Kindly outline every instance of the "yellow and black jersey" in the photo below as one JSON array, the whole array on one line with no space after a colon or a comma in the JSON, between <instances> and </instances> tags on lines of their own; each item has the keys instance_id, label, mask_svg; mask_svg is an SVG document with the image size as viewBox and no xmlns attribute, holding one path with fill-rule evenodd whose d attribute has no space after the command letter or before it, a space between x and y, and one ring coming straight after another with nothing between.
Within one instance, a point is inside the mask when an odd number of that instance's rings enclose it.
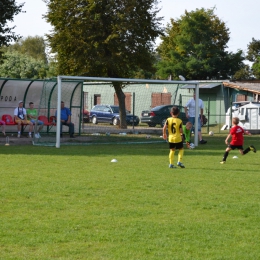
<instances>
[{"instance_id":1,"label":"yellow and black jersey","mask_svg":"<svg viewBox=\"0 0 260 260\"><path fill-rule=\"evenodd\" d=\"M178 118L174 118L172 117L167 119L165 124L167 125L168 133L168 141L171 143L178 143L182 141L182 137L181 134L180 129L182 129L182 120Z\"/></svg>"}]
</instances>

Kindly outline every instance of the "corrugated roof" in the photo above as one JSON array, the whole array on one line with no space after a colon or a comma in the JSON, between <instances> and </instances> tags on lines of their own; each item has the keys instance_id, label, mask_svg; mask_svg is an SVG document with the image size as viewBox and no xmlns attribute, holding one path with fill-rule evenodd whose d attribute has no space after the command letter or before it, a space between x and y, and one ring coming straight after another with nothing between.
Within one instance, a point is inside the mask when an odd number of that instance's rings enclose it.
<instances>
[{"instance_id":1,"label":"corrugated roof","mask_svg":"<svg viewBox=\"0 0 260 260\"><path fill-rule=\"evenodd\" d=\"M220 82L211 82L213 83L207 82L199 82L199 88L202 89L210 89L215 87L220 86L223 84L224 87L234 88L234 89L246 91L251 92L256 94L260 94L260 82L243 82L237 81L233 82L227 81L222 81ZM190 89L194 89L195 87L195 85L184 85L180 88Z\"/></svg>"},{"instance_id":2,"label":"corrugated roof","mask_svg":"<svg viewBox=\"0 0 260 260\"><path fill-rule=\"evenodd\" d=\"M209 89L222 85L222 82L217 82L219 83L199 83L199 89ZM185 85L180 88L190 89L194 89L195 87L195 85Z\"/></svg>"},{"instance_id":3,"label":"corrugated roof","mask_svg":"<svg viewBox=\"0 0 260 260\"><path fill-rule=\"evenodd\" d=\"M260 83L252 83L236 82L223 82L224 87L234 88L235 89L251 92L255 93L260 94Z\"/></svg>"}]
</instances>

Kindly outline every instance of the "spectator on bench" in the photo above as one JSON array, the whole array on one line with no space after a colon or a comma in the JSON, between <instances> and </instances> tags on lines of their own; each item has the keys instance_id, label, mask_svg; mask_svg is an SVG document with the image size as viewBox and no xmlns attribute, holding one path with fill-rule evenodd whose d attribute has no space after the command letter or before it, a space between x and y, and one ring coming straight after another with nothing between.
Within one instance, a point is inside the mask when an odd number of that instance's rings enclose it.
<instances>
[{"instance_id":1,"label":"spectator on bench","mask_svg":"<svg viewBox=\"0 0 260 260\"><path fill-rule=\"evenodd\" d=\"M37 122L37 125L39 125L38 131L36 128L35 131L35 136L36 138L40 138L41 136L40 137L40 132L42 129L44 125L44 122L40 120L36 119L38 118L38 113L36 109L34 108L34 104L33 102L29 102L29 109L27 109L27 116L28 120L33 123L34 126Z\"/></svg>"},{"instance_id":2,"label":"spectator on bench","mask_svg":"<svg viewBox=\"0 0 260 260\"><path fill-rule=\"evenodd\" d=\"M0 124L2 128L2 132L4 136L6 135L5 130L5 125L6 125L5 121L1 120L0 119Z\"/></svg>"},{"instance_id":3,"label":"spectator on bench","mask_svg":"<svg viewBox=\"0 0 260 260\"><path fill-rule=\"evenodd\" d=\"M61 119L60 134L62 138L62 126L64 125L69 127L69 132L70 138L75 138L74 133L74 125L71 121L71 112L69 108L65 107L65 105L63 101L61 101ZM55 114L55 115L57 119L57 110Z\"/></svg>"},{"instance_id":4,"label":"spectator on bench","mask_svg":"<svg viewBox=\"0 0 260 260\"><path fill-rule=\"evenodd\" d=\"M29 133L28 137L32 137L31 133L33 128L33 123L28 120L27 119L26 109L24 108L23 107L23 101L19 101L18 107L14 110L15 123L17 123L18 133L17 137L20 138L21 134L21 130L22 124L28 124L29 126Z\"/></svg>"}]
</instances>

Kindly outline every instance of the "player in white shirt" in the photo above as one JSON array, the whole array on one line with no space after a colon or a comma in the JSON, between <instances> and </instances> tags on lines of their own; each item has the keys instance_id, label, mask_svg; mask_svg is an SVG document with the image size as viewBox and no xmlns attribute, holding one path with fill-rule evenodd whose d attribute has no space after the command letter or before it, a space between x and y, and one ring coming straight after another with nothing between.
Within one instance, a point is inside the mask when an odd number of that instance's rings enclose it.
<instances>
[{"instance_id":1,"label":"player in white shirt","mask_svg":"<svg viewBox=\"0 0 260 260\"><path fill-rule=\"evenodd\" d=\"M196 96L194 92L193 98L188 101L184 108L185 108L186 118L187 116L188 121L192 123L194 126L195 122L195 98ZM200 114L198 120L198 135L200 144L205 144L208 142L204 140L203 140L201 132L201 125L203 122L203 115L204 105L202 100L200 98L199 101L199 108Z\"/></svg>"}]
</instances>

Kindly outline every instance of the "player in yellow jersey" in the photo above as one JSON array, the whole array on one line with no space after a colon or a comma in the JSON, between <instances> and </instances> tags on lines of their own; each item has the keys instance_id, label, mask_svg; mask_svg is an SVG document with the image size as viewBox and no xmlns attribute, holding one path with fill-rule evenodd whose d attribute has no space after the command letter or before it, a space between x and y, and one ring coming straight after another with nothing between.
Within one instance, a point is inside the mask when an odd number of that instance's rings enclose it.
<instances>
[{"instance_id":1,"label":"player in yellow jersey","mask_svg":"<svg viewBox=\"0 0 260 260\"><path fill-rule=\"evenodd\" d=\"M179 107L173 107L171 108L171 112L170 112L172 117L170 117L167 119L163 128L163 138L167 141L167 137L166 130L168 130L168 139L170 151L169 156L169 162L170 160L169 168L175 168L177 167L173 165L174 159L175 149L179 149L177 166L182 167L180 168L185 168L185 167L182 163L183 154L184 154L183 144L183 140L182 136L183 132L182 127L182 120L178 118L179 112L180 112L178 108Z\"/></svg>"}]
</instances>

